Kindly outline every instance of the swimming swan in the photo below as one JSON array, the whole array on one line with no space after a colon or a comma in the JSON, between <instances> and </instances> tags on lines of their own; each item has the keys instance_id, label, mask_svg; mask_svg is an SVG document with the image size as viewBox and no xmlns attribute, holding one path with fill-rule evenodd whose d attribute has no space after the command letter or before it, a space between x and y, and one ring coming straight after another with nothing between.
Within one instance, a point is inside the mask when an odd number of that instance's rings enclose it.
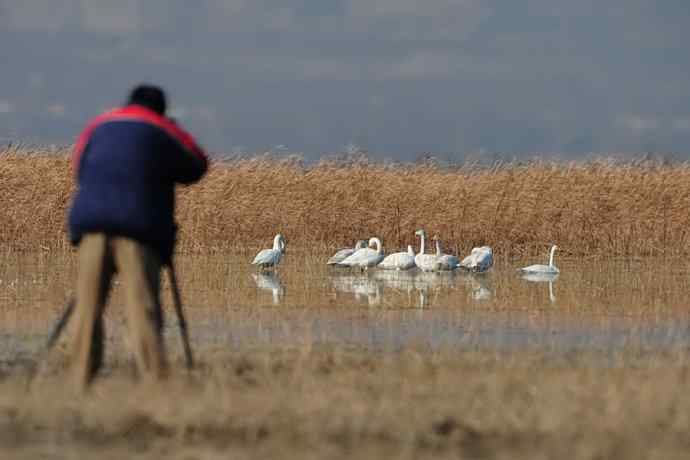
<instances>
[{"instance_id":1,"label":"swimming swan","mask_svg":"<svg viewBox=\"0 0 690 460\"><path fill-rule=\"evenodd\" d=\"M346 248L338 250L333 256L328 259L327 265L340 265L341 262L348 257L358 250L362 249L367 247L367 240L359 240L356 244L354 248Z\"/></svg>"},{"instance_id":2,"label":"swimming swan","mask_svg":"<svg viewBox=\"0 0 690 460\"><path fill-rule=\"evenodd\" d=\"M441 270L441 264L438 258L435 254L425 254L425 248L426 232L422 229L415 231L415 235L420 236L421 241L420 246L420 251L415 257L415 263L421 270L426 272L437 271Z\"/></svg>"},{"instance_id":3,"label":"swimming swan","mask_svg":"<svg viewBox=\"0 0 690 460\"><path fill-rule=\"evenodd\" d=\"M385 257L379 265L380 268L391 270L406 270L415 267L415 254L411 245L408 245L408 252L399 252L391 254Z\"/></svg>"},{"instance_id":4,"label":"swimming swan","mask_svg":"<svg viewBox=\"0 0 690 460\"><path fill-rule=\"evenodd\" d=\"M437 234L432 238L435 240L436 250L436 256L440 265L440 270L453 270L457 268L459 264L459 258L456 256L448 254L444 254L442 251L442 244L440 239Z\"/></svg>"},{"instance_id":5,"label":"swimming swan","mask_svg":"<svg viewBox=\"0 0 690 460\"><path fill-rule=\"evenodd\" d=\"M555 251L559 248L555 245L553 245L550 250L549 263L548 265L538 264L528 266L520 269L524 273L531 273L554 274L559 273L559 269L553 264Z\"/></svg>"},{"instance_id":6,"label":"swimming swan","mask_svg":"<svg viewBox=\"0 0 690 460\"><path fill-rule=\"evenodd\" d=\"M368 247L356 251L340 263L342 265L364 269L378 265L384 258L383 250L380 238L374 237L369 239L369 246L375 245L376 249L375 250Z\"/></svg>"},{"instance_id":7,"label":"swimming swan","mask_svg":"<svg viewBox=\"0 0 690 460\"><path fill-rule=\"evenodd\" d=\"M460 268L470 271L477 272L486 272L493 264L493 255L492 248L488 246L474 247L470 254L461 261Z\"/></svg>"},{"instance_id":8,"label":"swimming swan","mask_svg":"<svg viewBox=\"0 0 690 460\"><path fill-rule=\"evenodd\" d=\"M251 264L260 266L263 269L277 266L280 262L285 251L285 240L283 234L278 234L274 237L273 248L271 249L263 249L257 254Z\"/></svg>"}]
</instances>

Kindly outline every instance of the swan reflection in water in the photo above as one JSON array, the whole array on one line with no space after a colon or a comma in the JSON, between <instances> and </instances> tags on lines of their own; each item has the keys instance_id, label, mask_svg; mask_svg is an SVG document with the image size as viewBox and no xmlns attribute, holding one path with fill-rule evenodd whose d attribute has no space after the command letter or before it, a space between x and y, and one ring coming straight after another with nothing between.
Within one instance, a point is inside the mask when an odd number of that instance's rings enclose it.
<instances>
[{"instance_id":1,"label":"swan reflection in water","mask_svg":"<svg viewBox=\"0 0 690 460\"><path fill-rule=\"evenodd\" d=\"M376 272L374 276L382 280L387 288L391 288L411 294L416 292L419 296L418 303L419 308L424 308L431 305L441 291L456 289L460 280L469 287L471 298L476 301L484 301L490 299L493 295L488 276L481 274L465 274L451 271L426 272L419 270L404 272Z\"/></svg>"},{"instance_id":2,"label":"swan reflection in water","mask_svg":"<svg viewBox=\"0 0 690 460\"><path fill-rule=\"evenodd\" d=\"M366 302L369 306L383 304L385 291L391 306L396 307L402 306L406 302L396 295L402 294L407 295L407 305L415 305L420 308L425 308L434 304L440 293L457 289L460 281L469 287L471 298L476 301L484 301L489 299L494 295L486 275L462 274L454 271L425 272L418 269L406 270L408 271L388 270L375 270L367 274L355 274L333 273L329 276L331 284L337 293L347 293L354 294L355 299L360 302Z\"/></svg>"},{"instance_id":3,"label":"swan reflection in water","mask_svg":"<svg viewBox=\"0 0 690 460\"><path fill-rule=\"evenodd\" d=\"M274 272L266 272L262 273L252 273L251 275L258 289L264 291L271 292L272 296L272 301L274 305L280 304L285 294L285 289L278 275Z\"/></svg>"},{"instance_id":4,"label":"swan reflection in water","mask_svg":"<svg viewBox=\"0 0 690 460\"><path fill-rule=\"evenodd\" d=\"M407 305L416 304L422 309L426 305L426 301L422 302L421 297L419 303L413 300L419 287L417 281L421 272L415 269L404 271L380 270L373 273L373 277L387 289L400 293L407 294Z\"/></svg>"},{"instance_id":5,"label":"swan reflection in water","mask_svg":"<svg viewBox=\"0 0 690 460\"><path fill-rule=\"evenodd\" d=\"M372 274L373 278L382 284L387 288L393 289L399 291L410 293L414 290L414 283L418 274L417 270L411 270L406 271L390 270L378 270Z\"/></svg>"},{"instance_id":6,"label":"swan reflection in water","mask_svg":"<svg viewBox=\"0 0 690 460\"><path fill-rule=\"evenodd\" d=\"M490 285L488 277L484 274L481 273L477 274L472 273L462 276L462 278L470 290L470 295L473 300L479 302L488 300L493 297L493 291Z\"/></svg>"},{"instance_id":7,"label":"swan reflection in water","mask_svg":"<svg viewBox=\"0 0 690 460\"><path fill-rule=\"evenodd\" d=\"M337 293L346 293L353 294L356 301L365 303L371 306L383 304L384 289L408 295L408 301L421 288L417 271L408 271L376 270L372 272L360 274L345 274L335 273L331 274L330 279L331 284Z\"/></svg>"},{"instance_id":8,"label":"swan reflection in water","mask_svg":"<svg viewBox=\"0 0 690 460\"><path fill-rule=\"evenodd\" d=\"M330 276L331 284L336 291L344 293L354 294L355 299L359 302L366 302L369 306L378 305L382 302L384 284L380 281L365 273L360 275L342 274L334 274Z\"/></svg>"},{"instance_id":9,"label":"swan reflection in water","mask_svg":"<svg viewBox=\"0 0 690 460\"><path fill-rule=\"evenodd\" d=\"M417 307L422 308L429 306L431 299L436 297L439 291L443 289L455 289L458 275L454 272L425 272L421 270L411 270L409 271L378 271L374 273L375 278L381 281L386 287L408 295L408 299L416 293L418 297Z\"/></svg>"},{"instance_id":10,"label":"swan reflection in water","mask_svg":"<svg viewBox=\"0 0 690 460\"><path fill-rule=\"evenodd\" d=\"M521 278L527 281L532 282L541 283L548 282L549 288L549 299L551 303L555 303L556 299L553 288L553 283L559 278L559 273L525 273Z\"/></svg>"}]
</instances>

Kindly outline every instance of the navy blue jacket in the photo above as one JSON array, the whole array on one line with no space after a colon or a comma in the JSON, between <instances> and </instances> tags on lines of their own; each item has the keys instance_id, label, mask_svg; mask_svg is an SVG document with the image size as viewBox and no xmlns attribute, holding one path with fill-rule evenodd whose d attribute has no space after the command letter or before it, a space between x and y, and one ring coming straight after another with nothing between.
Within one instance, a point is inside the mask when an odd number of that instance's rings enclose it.
<instances>
[{"instance_id":1,"label":"navy blue jacket","mask_svg":"<svg viewBox=\"0 0 690 460\"><path fill-rule=\"evenodd\" d=\"M170 120L142 106L130 105L96 117L80 135L72 156L72 164L78 180L78 188L68 217L71 242L77 246L85 233L98 232L132 238L155 249L164 263L170 261L174 248L177 228L174 220L175 198L175 183L189 184L199 180L207 170L209 160L191 136Z\"/></svg>"}]
</instances>

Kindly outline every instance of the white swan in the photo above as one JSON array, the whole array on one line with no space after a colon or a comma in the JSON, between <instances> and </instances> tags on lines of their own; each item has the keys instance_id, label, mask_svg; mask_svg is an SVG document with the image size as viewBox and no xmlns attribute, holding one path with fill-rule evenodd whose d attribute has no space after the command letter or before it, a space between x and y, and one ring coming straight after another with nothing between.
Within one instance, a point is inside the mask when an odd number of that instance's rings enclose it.
<instances>
[{"instance_id":1,"label":"white swan","mask_svg":"<svg viewBox=\"0 0 690 460\"><path fill-rule=\"evenodd\" d=\"M274 237L273 248L271 249L263 249L257 254L251 264L253 265L257 265L264 269L277 266L280 262L285 251L285 240L283 234L278 234Z\"/></svg>"},{"instance_id":2,"label":"white swan","mask_svg":"<svg viewBox=\"0 0 690 460\"><path fill-rule=\"evenodd\" d=\"M365 269L378 265L384 258L383 250L380 238L374 237L369 239L369 246L373 245L377 246L375 250L369 247L357 250L351 255L342 261L340 264L345 266L354 267L358 267L364 270Z\"/></svg>"},{"instance_id":3,"label":"white swan","mask_svg":"<svg viewBox=\"0 0 690 460\"><path fill-rule=\"evenodd\" d=\"M367 247L367 240L358 240L354 248L346 248L338 250L333 256L328 259L327 265L340 265L341 262L348 257L358 250L362 249Z\"/></svg>"},{"instance_id":4,"label":"white swan","mask_svg":"<svg viewBox=\"0 0 690 460\"><path fill-rule=\"evenodd\" d=\"M459 266L463 269L475 272L483 272L488 270L493 264L493 252L491 247L488 246L474 247L469 255L463 259Z\"/></svg>"},{"instance_id":5,"label":"white swan","mask_svg":"<svg viewBox=\"0 0 690 460\"><path fill-rule=\"evenodd\" d=\"M379 265L380 268L391 270L407 270L415 267L415 254L411 245L408 245L408 252L399 252L391 254L385 257Z\"/></svg>"},{"instance_id":6,"label":"white swan","mask_svg":"<svg viewBox=\"0 0 690 460\"><path fill-rule=\"evenodd\" d=\"M459 264L459 258L456 256L448 254L444 254L442 250L442 244L440 239L437 234L432 238L435 240L436 250L436 256L440 265L440 270L453 270L457 268Z\"/></svg>"},{"instance_id":7,"label":"white swan","mask_svg":"<svg viewBox=\"0 0 690 460\"><path fill-rule=\"evenodd\" d=\"M421 270L426 272L437 271L441 270L441 264L438 258L435 254L425 254L425 248L426 232L422 229L415 231L415 235L420 236L421 241L420 246L420 251L415 257L415 263Z\"/></svg>"},{"instance_id":8,"label":"white swan","mask_svg":"<svg viewBox=\"0 0 690 460\"><path fill-rule=\"evenodd\" d=\"M560 272L558 268L553 264L555 251L559 248L555 245L553 245L550 250L549 263L548 265L538 264L528 266L520 269L524 273L533 273L552 274L556 274Z\"/></svg>"},{"instance_id":9,"label":"white swan","mask_svg":"<svg viewBox=\"0 0 690 460\"><path fill-rule=\"evenodd\" d=\"M559 273L532 272L524 272L521 278L527 281L532 282L552 282L556 281L559 277Z\"/></svg>"}]
</instances>

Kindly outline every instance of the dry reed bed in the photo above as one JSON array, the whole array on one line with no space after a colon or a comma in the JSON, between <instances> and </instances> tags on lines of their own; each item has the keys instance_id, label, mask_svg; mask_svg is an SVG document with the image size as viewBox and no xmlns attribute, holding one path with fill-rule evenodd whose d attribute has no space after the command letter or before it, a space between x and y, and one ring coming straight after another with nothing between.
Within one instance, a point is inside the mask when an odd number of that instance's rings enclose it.
<instances>
[{"instance_id":1,"label":"dry reed bed","mask_svg":"<svg viewBox=\"0 0 690 460\"><path fill-rule=\"evenodd\" d=\"M601 356L575 356L558 361L541 353L509 355L482 354L456 350L433 352L412 349L383 354L355 349L318 347L314 348L272 348L231 352L206 350L201 365L188 380L184 374L176 374L165 388L132 385L124 366L108 378L98 381L91 395L76 399L56 376L37 382L27 394L22 376L0 380L0 453L5 458L79 458L98 449L100 458L168 458L408 458L481 458L514 459L555 458L584 459L621 458L687 458L690 400L685 389L690 384L685 350L650 356L631 349L618 357L603 357L614 367L601 366Z\"/></svg>"},{"instance_id":2,"label":"dry reed bed","mask_svg":"<svg viewBox=\"0 0 690 460\"><path fill-rule=\"evenodd\" d=\"M275 233L286 233L291 248L334 248L374 234L380 237L389 251L414 243L414 230L424 227L430 234L439 233L451 250L464 253L474 245L491 244L501 257L543 254L550 243L558 243L568 255L579 256L635 256L656 255L677 256L685 254L690 220L690 166L685 163L666 165L654 162L623 163L607 160L573 163L534 162L448 168L420 165L388 165L358 160L346 164L326 160L305 168L299 161L261 158L215 163L209 175L197 186L180 189L181 250L208 252L240 247L256 248L268 245ZM66 246L65 215L73 185L66 153L49 154L39 151L0 151L0 246L11 249L59 248Z\"/></svg>"}]
</instances>

